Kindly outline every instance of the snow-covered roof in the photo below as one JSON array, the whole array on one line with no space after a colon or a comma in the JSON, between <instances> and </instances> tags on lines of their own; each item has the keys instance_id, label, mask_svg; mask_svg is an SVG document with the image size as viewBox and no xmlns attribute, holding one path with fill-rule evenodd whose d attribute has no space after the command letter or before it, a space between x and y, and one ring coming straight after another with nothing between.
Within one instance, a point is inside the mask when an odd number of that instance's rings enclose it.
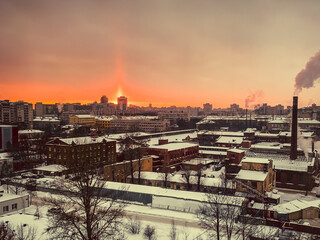
<instances>
[{"instance_id":1,"label":"snow-covered roof","mask_svg":"<svg viewBox=\"0 0 320 240\"><path fill-rule=\"evenodd\" d=\"M88 136L87 137L83 137L69 138L60 138L59 140L67 144L72 144L73 142L77 145L88 144L95 143L99 143L103 141L103 140L110 141L110 140L104 137L99 137L95 138Z\"/></svg>"},{"instance_id":2,"label":"snow-covered roof","mask_svg":"<svg viewBox=\"0 0 320 240\"><path fill-rule=\"evenodd\" d=\"M272 207L272 210L277 212L280 214L287 214L296 212L312 207L320 208L320 200L308 201L299 199L288 202L280 204Z\"/></svg>"},{"instance_id":3,"label":"snow-covered roof","mask_svg":"<svg viewBox=\"0 0 320 240\"><path fill-rule=\"evenodd\" d=\"M220 136L216 142L217 143L221 143L221 144L225 143L230 144L241 144L243 140L243 137L236 137L224 136Z\"/></svg>"},{"instance_id":4,"label":"snow-covered roof","mask_svg":"<svg viewBox=\"0 0 320 240\"><path fill-rule=\"evenodd\" d=\"M228 152L240 153L244 153L246 151L244 150L239 149L233 148L235 149L229 149Z\"/></svg>"},{"instance_id":5,"label":"snow-covered roof","mask_svg":"<svg viewBox=\"0 0 320 240\"><path fill-rule=\"evenodd\" d=\"M215 162L214 160L206 158L196 158L186 161L182 162L185 164L194 165L204 164L205 165Z\"/></svg>"},{"instance_id":6,"label":"snow-covered roof","mask_svg":"<svg viewBox=\"0 0 320 240\"><path fill-rule=\"evenodd\" d=\"M28 196L28 194L20 195L12 194L8 194L4 193L3 196L0 197L0 202L10 201L11 200L18 199L25 196Z\"/></svg>"},{"instance_id":7,"label":"snow-covered roof","mask_svg":"<svg viewBox=\"0 0 320 240\"><path fill-rule=\"evenodd\" d=\"M29 129L27 130L20 130L19 129L18 134L31 134L40 133L44 133L44 131L33 129Z\"/></svg>"},{"instance_id":8,"label":"snow-covered roof","mask_svg":"<svg viewBox=\"0 0 320 240\"><path fill-rule=\"evenodd\" d=\"M203 150L199 150L200 155L201 154L212 155L216 155L227 156L227 152L225 151L219 151Z\"/></svg>"},{"instance_id":9,"label":"snow-covered roof","mask_svg":"<svg viewBox=\"0 0 320 240\"><path fill-rule=\"evenodd\" d=\"M320 121L314 119L310 120L312 119L298 119L298 124L320 124Z\"/></svg>"},{"instance_id":10,"label":"snow-covered roof","mask_svg":"<svg viewBox=\"0 0 320 240\"><path fill-rule=\"evenodd\" d=\"M91 115L87 115L83 114L85 115L72 115L78 118L95 118L95 116Z\"/></svg>"},{"instance_id":11,"label":"snow-covered roof","mask_svg":"<svg viewBox=\"0 0 320 240\"><path fill-rule=\"evenodd\" d=\"M269 133L265 133L257 132L255 134L256 137L270 137L271 138L278 137L278 134Z\"/></svg>"},{"instance_id":12,"label":"snow-covered roof","mask_svg":"<svg viewBox=\"0 0 320 240\"><path fill-rule=\"evenodd\" d=\"M197 144L186 142L171 142L171 143L159 145L152 145L148 148L155 149L162 149L170 151L181 150L179 149L184 149L192 147L196 147L199 145Z\"/></svg>"},{"instance_id":13,"label":"snow-covered roof","mask_svg":"<svg viewBox=\"0 0 320 240\"><path fill-rule=\"evenodd\" d=\"M312 137L314 136L314 132L305 132L301 131L301 132L297 134L300 134L301 137L306 137L304 138ZM291 132L283 131L284 132L280 132L279 135L280 136L292 137L291 136Z\"/></svg>"},{"instance_id":14,"label":"snow-covered roof","mask_svg":"<svg viewBox=\"0 0 320 240\"><path fill-rule=\"evenodd\" d=\"M244 137L244 133L243 132L239 132L223 131L210 131L202 130L204 131L199 131L198 134L201 135L201 134L208 135L226 136Z\"/></svg>"},{"instance_id":15,"label":"snow-covered roof","mask_svg":"<svg viewBox=\"0 0 320 240\"><path fill-rule=\"evenodd\" d=\"M2 153L0 153L0 160L9 160L7 159L12 158L10 154L6 152Z\"/></svg>"},{"instance_id":16,"label":"snow-covered roof","mask_svg":"<svg viewBox=\"0 0 320 240\"><path fill-rule=\"evenodd\" d=\"M286 170L290 171L307 172L308 170L308 166L314 166L315 162L315 158L313 158L309 157L308 159L304 156L302 156L298 155L296 160L290 160L290 156L285 154L281 154L263 153L257 153L248 151L246 154L246 157L254 157L272 159L273 161L273 165L276 170Z\"/></svg>"},{"instance_id":17,"label":"snow-covered roof","mask_svg":"<svg viewBox=\"0 0 320 240\"><path fill-rule=\"evenodd\" d=\"M259 158L249 157L245 157L242 159L242 163L258 163L267 164L269 163L269 159L265 158Z\"/></svg>"},{"instance_id":18,"label":"snow-covered roof","mask_svg":"<svg viewBox=\"0 0 320 240\"><path fill-rule=\"evenodd\" d=\"M53 165L50 165L34 168L34 170L44 171L51 172L61 172L67 170L67 168L61 165L55 164L51 164Z\"/></svg>"},{"instance_id":19,"label":"snow-covered roof","mask_svg":"<svg viewBox=\"0 0 320 240\"><path fill-rule=\"evenodd\" d=\"M43 118L39 117L37 117L33 119L33 122L60 122L60 120L58 118L54 117L55 118L49 117L41 117Z\"/></svg>"},{"instance_id":20,"label":"snow-covered roof","mask_svg":"<svg viewBox=\"0 0 320 240\"><path fill-rule=\"evenodd\" d=\"M108 189L115 190L134 192L144 194L149 194L159 196L170 197L188 200L200 201L203 202L207 201L207 197L206 193L196 192L185 191L179 190L169 189L158 187L133 184L114 182L106 182L105 186L104 187ZM237 197L229 196L227 198L230 202L223 202L223 204L227 204L230 203L240 205L245 201L245 198L241 197ZM224 201L226 200L224 197L223 199ZM219 201L219 197L217 200Z\"/></svg>"},{"instance_id":21,"label":"snow-covered roof","mask_svg":"<svg viewBox=\"0 0 320 240\"><path fill-rule=\"evenodd\" d=\"M241 169L238 174L237 173L236 179L242 180L257 181L261 181L261 182L265 180L268 174L267 172L257 171L245 170Z\"/></svg>"}]
</instances>

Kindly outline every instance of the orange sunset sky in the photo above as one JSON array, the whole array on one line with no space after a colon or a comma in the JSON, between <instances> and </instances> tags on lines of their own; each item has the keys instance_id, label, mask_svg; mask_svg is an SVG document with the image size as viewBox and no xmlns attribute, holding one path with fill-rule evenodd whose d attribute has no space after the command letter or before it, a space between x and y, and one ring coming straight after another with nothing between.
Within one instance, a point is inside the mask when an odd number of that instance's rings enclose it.
<instances>
[{"instance_id":1,"label":"orange sunset sky","mask_svg":"<svg viewBox=\"0 0 320 240\"><path fill-rule=\"evenodd\" d=\"M123 0L70 0L66 1L40 0L0 0L0 99L21 100L32 102L41 101L46 103L59 102L80 102L84 103L98 101L102 95L106 95L110 101L115 101L119 94L129 97L129 103L144 105L151 103L155 106L200 106L207 102L212 103L214 108L226 107L235 102L243 107L247 96L258 93L253 104L266 102L272 105L278 104L291 105L295 77L305 66L310 57L320 50L320 0L300 1L271 0L267 1L239 0L227 1L161 0L157 1ZM303 89L299 96L299 106L306 106L312 103L320 104L320 84L316 83L313 88Z\"/></svg>"}]
</instances>

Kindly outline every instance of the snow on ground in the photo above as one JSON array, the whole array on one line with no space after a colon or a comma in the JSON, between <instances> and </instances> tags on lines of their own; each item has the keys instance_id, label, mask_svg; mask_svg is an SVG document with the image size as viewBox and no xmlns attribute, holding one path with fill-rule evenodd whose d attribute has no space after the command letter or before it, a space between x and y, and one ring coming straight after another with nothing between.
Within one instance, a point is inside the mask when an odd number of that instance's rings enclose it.
<instances>
[{"instance_id":1,"label":"snow on ground","mask_svg":"<svg viewBox=\"0 0 320 240\"><path fill-rule=\"evenodd\" d=\"M310 201L320 199L316 197L315 196L313 193L312 196L309 192L307 196L304 194L306 193L305 191L293 190L278 188L277 187L278 193L276 193L280 195L280 203L284 203L295 200L305 200Z\"/></svg>"}]
</instances>

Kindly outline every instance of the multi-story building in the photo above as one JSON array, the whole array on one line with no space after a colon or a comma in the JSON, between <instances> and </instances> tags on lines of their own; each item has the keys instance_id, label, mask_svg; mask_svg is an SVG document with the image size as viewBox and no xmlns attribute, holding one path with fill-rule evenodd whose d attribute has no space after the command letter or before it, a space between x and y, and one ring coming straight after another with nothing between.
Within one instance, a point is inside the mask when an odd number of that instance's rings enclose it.
<instances>
[{"instance_id":1,"label":"multi-story building","mask_svg":"<svg viewBox=\"0 0 320 240\"><path fill-rule=\"evenodd\" d=\"M276 181L276 174L273 168L273 160L265 158L256 158L244 157L241 162L241 169L235 178L237 181L237 186L236 184L237 191L242 192L250 192L250 188L251 188L263 194L266 192L270 192L275 187Z\"/></svg>"},{"instance_id":2,"label":"multi-story building","mask_svg":"<svg viewBox=\"0 0 320 240\"><path fill-rule=\"evenodd\" d=\"M172 110L168 111L164 111L158 112L158 115L159 119L164 120L169 120L170 122L170 124L174 124L179 120L189 121L190 119L190 114L189 116L188 112L182 110L178 110L174 111L175 110Z\"/></svg>"},{"instance_id":3,"label":"multi-story building","mask_svg":"<svg viewBox=\"0 0 320 240\"><path fill-rule=\"evenodd\" d=\"M212 111L212 104L208 103L204 103L206 104L203 104L203 110L205 115L207 115L211 113Z\"/></svg>"},{"instance_id":4,"label":"multi-story building","mask_svg":"<svg viewBox=\"0 0 320 240\"><path fill-rule=\"evenodd\" d=\"M11 102L8 100L3 100L5 101L0 101L0 123L5 124L15 124L19 125L20 128L31 128L32 126L33 114L33 108L31 103L29 103L21 101L15 102Z\"/></svg>"},{"instance_id":5,"label":"multi-story building","mask_svg":"<svg viewBox=\"0 0 320 240\"><path fill-rule=\"evenodd\" d=\"M120 96L119 98L118 96L117 102L118 100L117 104L118 102L118 109L121 111L126 111L127 109L127 101L128 99L124 96Z\"/></svg>"},{"instance_id":6,"label":"multi-story building","mask_svg":"<svg viewBox=\"0 0 320 240\"><path fill-rule=\"evenodd\" d=\"M14 125L0 125L0 152L8 151L12 150L17 147L18 147L18 127Z\"/></svg>"},{"instance_id":7,"label":"multi-story building","mask_svg":"<svg viewBox=\"0 0 320 240\"><path fill-rule=\"evenodd\" d=\"M131 171L131 162L129 161L122 161L124 162L120 162L111 164L104 166L104 180L108 181L123 182L127 182L127 177L130 175ZM132 160L132 167L133 172L139 171L139 167L141 171L147 171L152 172L153 168L152 166L153 158L149 156L145 156L139 160L139 159Z\"/></svg>"},{"instance_id":8,"label":"multi-story building","mask_svg":"<svg viewBox=\"0 0 320 240\"><path fill-rule=\"evenodd\" d=\"M80 163L93 163L99 166L103 166L107 164L111 164L116 162L116 141L110 141L103 137L94 138L92 137L80 137L76 138L57 138L46 143L48 158L48 162L53 163L60 164L68 167Z\"/></svg>"},{"instance_id":9,"label":"multi-story building","mask_svg":"<svg viewBox=\"0 0 320 240\"><path fill-rule=\"evenodd\" d=\"M103 95L100 100L100 103L108 103L108 98L104 95Z\"/></svg>"},{"instance_id":10,"label":"multi-story building","mask_svg":"<svg viewBox=\"0 0 320 240\"><path fill-rule=\"evenodd\" d=\"M33 127L34 129L43 130L53 130L57 129L60 125L60 120L56 117L35 117L37 118L33 119Z\"/></svg>"},{"instance_id":11,"label":"multi-story building","mask_svg":"<svg viewBox=\"0 0 320 240\"><path fill-rule=\"evenodd\" d=\"M70 115L69 118L69 122L70 124L79 125L90 126L94 126L96 123L96 117L91 115Z\"/></svg>"},{"instance_id":12,"label":"multi-story building","mask_svg":"<svg viewBox=\"0 0 320 240\"><path fill-rule=\"evenodd\" d=\"M180 166L183 161L198 157L199 151L199 145L197 144L186 142L171 142L169 143L167 139L159 139L159 144L152 145L144 149L148 155L154 155L160 157L153 162L153 171L171 172L175 170L179 170Z\"/></svg>"}]
</instances>

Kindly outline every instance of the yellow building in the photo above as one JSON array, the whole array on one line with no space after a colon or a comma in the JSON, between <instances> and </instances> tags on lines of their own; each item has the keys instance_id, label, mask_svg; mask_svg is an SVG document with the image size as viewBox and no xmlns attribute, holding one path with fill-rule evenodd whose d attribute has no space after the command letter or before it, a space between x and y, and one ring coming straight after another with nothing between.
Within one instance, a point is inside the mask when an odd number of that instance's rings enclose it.
<instances>
[{"instance_id":1,"label":"yellow building","mask_svg":"<svg viewBox=\"0 0 320 240\"><path fill-rule=\"evenodd\" d=\"M130 165L130 161L125 161L121 162L104 166L104 180L108 181L123 182L127 182L127 177L130 175L131 171ZM143 171L148 172L152 172L152 166L153 166L152 162L152 157L148 156L141 158L140 161L140 168L141 172ZM139 169L139 159L136 159L132 161L133 167L133 172L138 171Z\"/></svg>"},{"instance_id":2,"label":"yellow building","mask_svg":"<svg viewBox=\"0 0 320 240\"><path fill-rule=\"evenodd\" d=\"M94 126L96 124L96 120L95 116L87 115L70 115L69 118L69 123L71 124L75 124L89 126Z\"/></svg>"},{"instance_id":3,"label":"yellow building","mask_svg":"<svg viewBox=\"0 0 320 240\"><path fill-rule=\"evenodd\" d=\"M97 129L102 130L106 130L110 129L111 124L111 120L114 118L106 117L97 117L96 120L96 125Z\"/></svg>"},{"instance_id":4,"label":"yellow building","mask_svg":"<svg viewBox=\"0 0 320 240\"><path fill-rule=\"evenodd\" d=\"M273 168L273 160L264 158L252 158L246 157L242 159L241 164L242 165L241 169L237 175L235 179L237 180L237 186L236 184L237 191L243 192L247 192L250 188L256 190L261 193L270 192L275 187L276 181L276 174Z\"/></svg>"}]
</instances>

